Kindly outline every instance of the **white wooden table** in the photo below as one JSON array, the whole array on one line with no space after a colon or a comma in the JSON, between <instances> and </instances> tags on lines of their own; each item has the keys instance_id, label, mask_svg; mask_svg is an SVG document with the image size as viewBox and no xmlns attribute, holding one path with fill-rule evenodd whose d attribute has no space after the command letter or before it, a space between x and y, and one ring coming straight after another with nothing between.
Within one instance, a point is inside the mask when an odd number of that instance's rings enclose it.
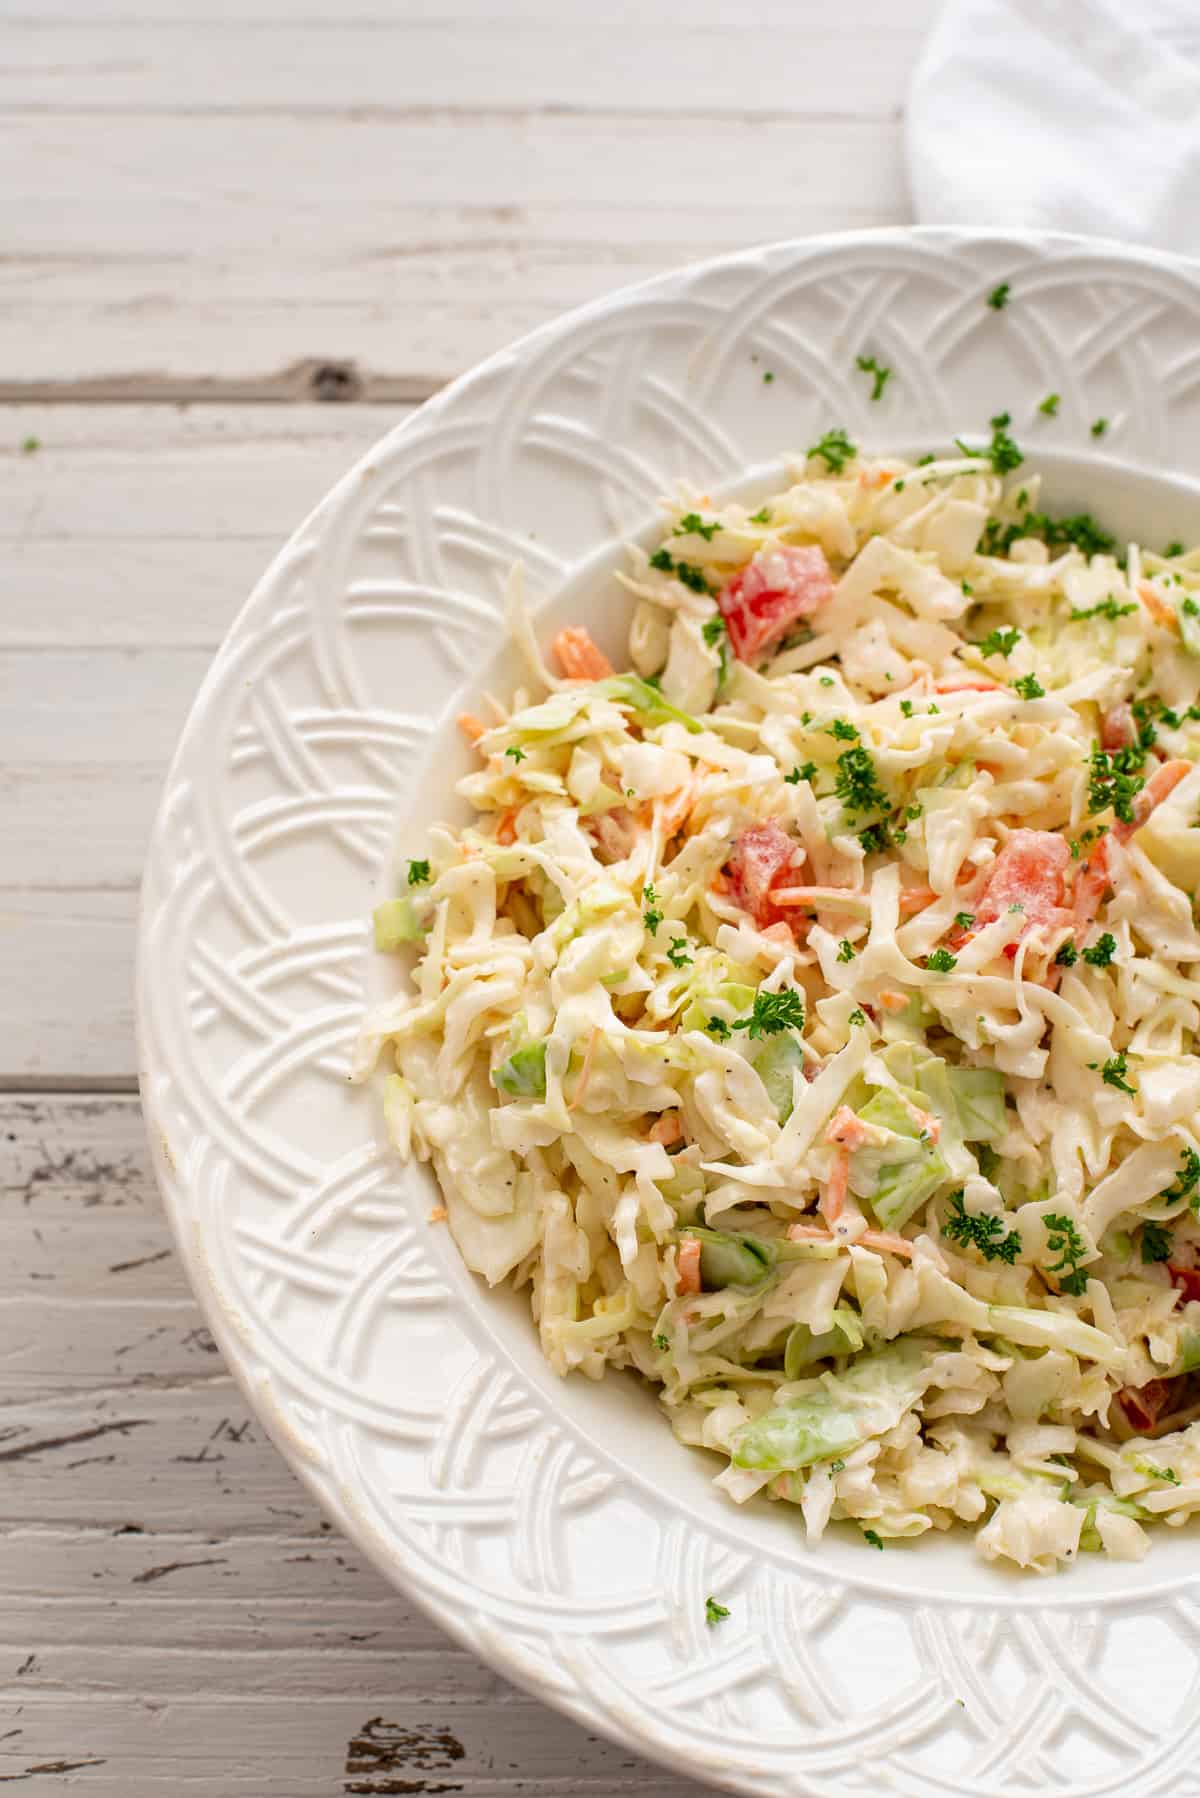
<instances>
[{"instance_id":1,"label":"white wooden table","mask_svg":"<svg viewBox=\"0 0 1200 1798\"><path fill-rule=\"evenodd\" d=\"M177 732L213 649L274 549L349 461L448 376L560 309L685 260L757 241L908 217L898 125L905 83L935 0L746 0L598 0L373 0L349 10L326 0L0 0L0 1113L0 1780L123 1798L179 1791L264 1798L446 1792L550 1798L695 1798L699 1791L527 1700L433 1628L328 1528L252 1419L222 1366L176 1263L143 1150L132 1026L131 972L138 879L155 796Z\"/></svg>"}]
</instances>

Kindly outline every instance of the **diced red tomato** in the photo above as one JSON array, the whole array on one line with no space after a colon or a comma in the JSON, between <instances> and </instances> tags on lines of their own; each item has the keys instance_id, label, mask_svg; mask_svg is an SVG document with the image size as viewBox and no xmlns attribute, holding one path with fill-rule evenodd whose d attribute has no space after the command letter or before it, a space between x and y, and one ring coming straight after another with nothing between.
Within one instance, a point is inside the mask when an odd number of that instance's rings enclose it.
<instances>
[{"instance_id":1,"label":"diced red tomato","mask_svg":"<svg viewBox=\"0 0 1200 1798\"><path fill-rule=\"evenodd\" d=\"M716 598L736 657L750 662L784 637L797 621L811 617L830 601L834 590L831 572L823 551L817 546L777 546L760 552L730 579Z\"/></svg>"},{"instance_id":2,"label":"diced red tomato","mask_svg":"<svg viewBox=\"0 0 1200 1798\"><path fill-rule=\"evenodd\" d=\"M997 857L983 893L975 908L977 926L992 923L1018 905L1025 914L1019 937L1024 938L1031 930L1066 921L1062 913L1064 893L1064 878L1071 859L1068 843L1057 833L1027 829L1015 830ZM1004 949L1010 959L1015 957L1017 945L1014 941Z\"/></svg>"},{"instance_id":3,"label":"diced red tomato","mask_svg":"<svg viewBox=\"0 0 1200 1798\"><path fill-rule=\"evenodd\" d=\"M1104 714L1101 721L1101 745L1108 752L1132 746L1137 739L1137 728L1131 707L1124 701L1111 707Z\"/></svg>"},{"instance_id":4,"label":"diced red tomato","mask_svg":"<svg viewBox=\"0 0 1200 1798\"><path fill-rule=\"evenodd\" d=\"M771 902L772 887L787 885L794 875L795 863L802 859L798 844L773 822L750 826L738 836L726 866L736 902L750 913L760 927L786 920L784 913Z\"/></svg>"},{"instance_id":5,"label":"diced red tomato","mask_svg":"<svg viewBox=\"0 0 1200 1798\"><path fill-rule=\"evenodd\" d=\"M1168 1268L1173 1282L1183 1293L1185 1303L1194 1300L1200 1300L1200 1268L1185 1267L1169 1263Z\"/></svg>"},{"instance_id":6,"label":"diced red tomato","mask_svg":"<svg viewBox=\"0 0 1200 1798\"><path fill-rule=\"evenodd\" d=\"M1126 1416L1135 1429L1143 1433L1152 1430L1168 1407L1171 1397L1172 1381L1155 1378L1140 1388L1124 1387L1116 1395Z\"/></svg>"}]
</instances>

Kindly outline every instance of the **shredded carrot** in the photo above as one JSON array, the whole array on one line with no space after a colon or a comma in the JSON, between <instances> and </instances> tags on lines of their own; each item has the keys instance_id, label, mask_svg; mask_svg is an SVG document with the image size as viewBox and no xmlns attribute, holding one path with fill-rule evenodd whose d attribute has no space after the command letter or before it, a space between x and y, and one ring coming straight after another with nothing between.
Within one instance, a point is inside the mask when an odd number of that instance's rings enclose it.
<instances>
[{"instance_id":1,"label":"shredded carrot","mask_svg":"<svg viewBox=\"0 0 1200 1798\"><path fill-rule=\"evenodd\" d=\"M861 488L881 489L889 484L893 478L893 474L890 469L882 468L871 472L861 471L858 476L858 482Z\"/></svg>"},{"instance_id":2,"label":"shredded carrot","mask_svg":"<svg viewBox=\"0 0 1200 1798\"><path fill-rule=\"evenodd\" d=\"M1178 630L1178 620L1174 611L1148 582L1139 583L1137 591L1139 597L1157 624L1166 629Z\"/></svg>"},{"instance_id":3,"label":"shredded carrot","mask_svg":"<svg viewBox=\"0 0 1200 1798\"><path fill-rule=\"evenodd\" d=\"M828 1223L833 1224L843 1213L848 1187L849 1151L842 1146L835 1155L829 1179L818 1206L821 1213Z\"/></svg>"},{"instance_id":4,"label":"shredded carrot","mask_svg":"<svg viewBox=\"0 0 1200 1798\"><path fill-rule=\"evenodd\" d=\"M663 1112L648 1133L649 1139L667 1147L682 1139L683 1135L677 1111L668 1110Z\"/></svg>"},{"instance_id":5,"label":"shredded carrot","mask_svg":"<svg viewBox=\"0 0 1200 1798\"><path fill-rule=\"evenodd\" d=\"M599 1026L594 1026L591 1032L581 1071L574 1095L568 1105L568 1111L574 1111L583 1100L590 1078L595 1047L601 1032Z\"/></svg>"},{"instance_id":6,"label":"shredded carrot","mask_svg":"<svg viewBox=\"0 0 1200 1798\"><path fill-rule=\"evenodd\" d=\"M518 808L509 808L500 816L496 831L496 841L505 846L511 845L516 839L515 821Z\"/></svg>"},{"instance_id":7,"label":"shredded carrot","mask_svg":"<svg viewBox=\"0 0 1200 1798\"><path fill-rule=\"evenodd\" d=\"M591 681L603 678L613 673L612 664L594 642L585 627L579 626L563 629L553 641L552 649L566 678Z\"/></svg>"},{"instance_id":8,"label":"shredded carrot","mask_svg":"<svg viewBox=\"0 0 1200 1798\"><path fill-rule=\"evenodd\" d=\"M676 1263L677 1267L676 1290L679 1295L698 1294L701 1290L701 1275L700 1270L701 1244L698 1238L690 1237L685 1239L678 1244Z\"/></svg>"},{"instance_id":9,"label":"shredded carrot","mask_svg":"<svg viewBox=\"0 0 1200 1798\"><path fill-rule=\"evenodd\" d=\"M428 1214L428 1222L433 1223L437 1223L445 1221L448 1216L447 1208L440 1204L433 1207Z\"/></svg>"},{"instance_id":10,"label":"shredded carrot","mask_svg":"<svg viewBox=\"0 0 1200 1798\"><path fill-rule=\"evenodd\" d=\"M951 694L957 692L991 692L1000 690L999 683L991 680L963 677L934 682L934 691L940 694Z\"/></svg>"},{"instance_id":11,"label":"shredded carrot","mask_svg":"<svg viewBox=\"0 0 1200 1798\"><path fill-rule=\"evenodd\" d=\"M862 1246L911 1259L913 1252L913 1244L896 1234L868 1229L857 1240Z\"/></svg>"},{"instance_id":12,"label":"shredded carrot","mask_svg":"<svg viewBox=\"0 0 1200 1798\"><path fill-rule=\"evenodd\" d=\"M878 1003L887 1011L896 1013L905 1009L909 1001L906 996L891 989L884 989L878 995Z\"/></svg>"},{"instance_id":13,"label":"shredded carrot","mask_svg":"<svg viewBox=\"0 0 1200 1798\"><path fill-rule=\"evenodd\" d=\"M487 728L479 718L467 712L459 714L456 721L458 727L468 742L473 745L478 743Z\"/></svg>"},{"instance_id":14,"label":"shredded carrot","mask_svg":"<svg viewBox=\"0 0 1200 1798\"><path fill-rule=\"evenodd\" d=\"M860 1245L874 1250L911 1258L914 1245L902 1237L893 1233L867 1229L854 1240ZM830 1231L819 1226L800 1223L789 1225L786 1234L790 1241L820 1241L830 1242L837 1240ZM846 1246L851 1246L849 1239Z\"/></svg>"},{"instance_id":15,"label":"shredded carrot","mask_svg":"<svg viewBox=\"0 0 1200 1798\"><path fill-rule=\"evenodd\" d=\"M870 1129L847 1105L841 1105L834 1113L825 1131L825 1139L851 1149L860 1147L870 1139Z\"/></svg>"},{"instance_id":16,"label":"shredded carrot","mask_svg":"<svg viewBox=\"0 0 1200 1798\"><path fill-rule=\"evenodd\" d=\"M786 1234L789 1239L795 1241L833 1241L834 1239L830 1231L822 1226L797 1222L788 1226Z\"/></svg>"}]
</instances>

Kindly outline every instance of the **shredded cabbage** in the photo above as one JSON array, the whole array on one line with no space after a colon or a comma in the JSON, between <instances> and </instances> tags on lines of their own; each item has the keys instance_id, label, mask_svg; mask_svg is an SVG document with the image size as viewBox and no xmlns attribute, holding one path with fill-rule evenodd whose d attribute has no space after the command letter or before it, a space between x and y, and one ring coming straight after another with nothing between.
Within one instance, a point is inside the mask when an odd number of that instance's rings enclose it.
<instances>
[{"instance_id":1,"label":"shredded cabbage","mask_svg":"<svg viewBox=\"0 0 1200 1798\"><path fill-rule=\"evenodd\" d=\"M842 1519L883 1541L966 1523L982 1554L1048 1573L1087 1551L1140 1559L1156 1521L1180 1525L1200 1505L1200 555L1121 554L1090 518L1048 519L1033 481L1005 485L982 454L914 464L862 458L835 432L758 508L679 491L654 551L633 550L622 583L635 598L626 670L615 670L581 629L561 634L551 674L513 584L514 632L535 687L471 730L480 763L458 786L476 816L463 830L434 829L400 892L375 912L376 946L411 960L412 980L366 1021L359 1070L383 1057L386 1132L395 1152L433 1162L461 1256L489 1281L527 1286L544 1353L559 1374L626 1368L654 1384L679 1439L721 1456L723 1491L791 1503L811 1540Z\"/></svg>"}]
</instances>

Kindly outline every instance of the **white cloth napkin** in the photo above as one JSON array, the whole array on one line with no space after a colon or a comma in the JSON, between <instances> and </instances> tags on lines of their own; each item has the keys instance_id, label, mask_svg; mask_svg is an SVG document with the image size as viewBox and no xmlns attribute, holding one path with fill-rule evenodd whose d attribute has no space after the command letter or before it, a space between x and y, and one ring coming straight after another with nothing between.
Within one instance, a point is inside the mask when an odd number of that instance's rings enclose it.
<instances>
[{"instance_id":1,"label":"white cloth napkin","mask_svg":"<svg viewBox=\"0 0 1200 1798\"><path fill-rule=\"evenodd\" d=\"M920 223L1062 229L1200 255L1200 0L1038 0L948 0L921 55L912 83L907 116L907 145L914 206Z\"/></svg>"}]
</instances>

